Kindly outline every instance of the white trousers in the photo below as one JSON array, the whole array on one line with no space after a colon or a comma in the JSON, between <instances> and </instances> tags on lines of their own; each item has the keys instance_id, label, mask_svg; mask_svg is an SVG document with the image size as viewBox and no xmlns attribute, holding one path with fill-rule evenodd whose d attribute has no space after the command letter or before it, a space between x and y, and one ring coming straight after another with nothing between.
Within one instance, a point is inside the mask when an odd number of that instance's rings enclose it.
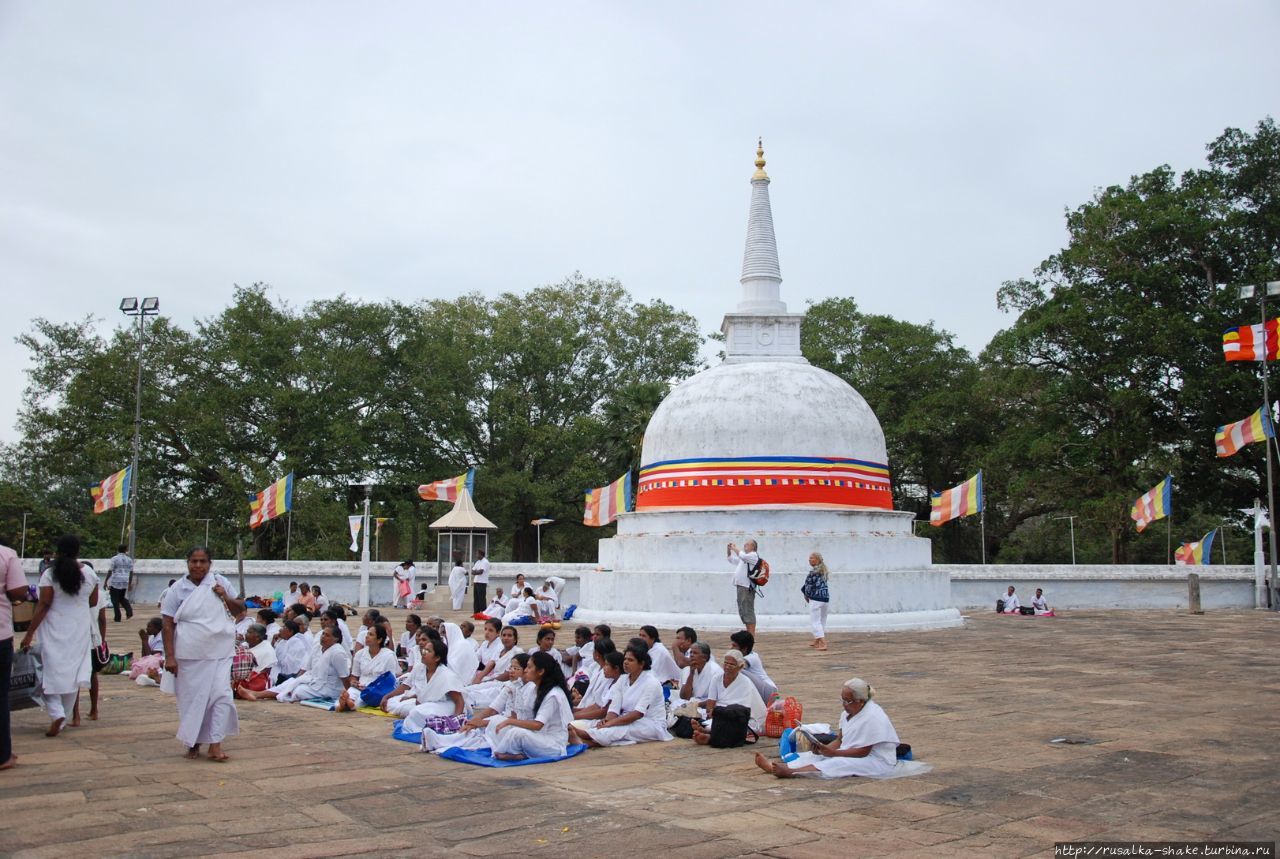
<instances>
[{"instance_id":1,"label":"white trousers","mask_svg":"<svg viewBox=\"0 0 1280 859\"><path fill-rule=\"evenodd\" d=\"M811 625L812 636L816 639L825 637L825 627L829 604L828 602L822 602L811 599L808 603Z\"/></svg>"},{"instance_id":2,"label":"white trousers","mask_svg":"<svg viewBox=\"0 0 1280 859\"><path fill-rule=\"evenodd\" d=\"M62 693L52 693L44 692L43 699L47 713L51 721L68 718L74 708L78 692Z\"/></svg>"}]
</instances>

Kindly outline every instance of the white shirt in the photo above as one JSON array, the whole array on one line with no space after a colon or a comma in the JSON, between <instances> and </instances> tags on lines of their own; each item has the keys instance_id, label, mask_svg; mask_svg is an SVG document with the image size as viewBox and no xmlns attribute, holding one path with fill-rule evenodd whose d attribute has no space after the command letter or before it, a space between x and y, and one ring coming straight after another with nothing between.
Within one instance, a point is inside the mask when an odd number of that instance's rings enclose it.
<instances>
[{"instance_id":1,"label":"white shirt","mask_svg":"<svg viewBox=\"0 0 1280 859\"><path fill-rule=\"evenodd\" d=\"M330 604L330 600L322 594L315 597L317 610L318 614L323 614L328 608Z\"/></svg>"},{"instance_id":2,"label":"white shirt","mask_svg":"<svg viewBox=\"0 0 1280 859\"><path fill-rule=\"evenodd\" d=\"M638 710L644 714L639 721L661 724L665 731L666 723L665 700L661 686L649 671L642 671L633 685L628 674L622 674L614 684L611 691L608 712L622 716Z\"/></svg>"},{"instance_id":3,"label":"white shirt","mask_svg":"<svg viewBox=\"0 0 1280 859\"><path fill-rule=\"evenodd\" d=\"M1036 611L1047 611L1048 609L1047 601L1041 595L1033 598L1031 605Z\"/></svg>"},{"instance_id":4,"label":"white shirt","mask_svg":"<svg viewBox=\"0 0 1280 859\"><path fill-rule=\"evenodd\" d=\"M489 562L487 558L481 558L472 564L473 581L478 584L488 582Z\"/></svg>"},{"instance_id":5,"label":"white shirt","mask_svg":"<svg viewBox=\"0 0 1280 859\"><path fill-rule=\"evenodd\" d=\"M740 552L728 556L729 563L734 564L733 584L737 587L750 588L751 584L748 574L748 567L757 565L760 559L757 552Z\"/></svg>"},{"instance_id":6,"label":"white shirt","mask_svg":"<svg viewBox=\"0 0 1280 859\"><path fill-rule=\"evenodd\" d=\"M692 686L692 695L691 700L698 702L709 700L718 700L717 691L722 688L723 670L718 664L708 661L699 672L693 673Z\"/></svg>"},{"instance_id":7,"label":"white shirt","mask_svg":"<svg viewBox=\"0 0 1280 859\"><path fill-rule=\"evenodd\" d=\"M235 628L236 635L242 639L250 626L255 622L253 618L246 614L246 616L240 620L236 621Z\"/></svg>"},{"instance_id":8,"label":"white shirt","mask_svg":"<svg viewBox=\"0 0 1280 859\"><path fill-rule=\"evenodd\" d=\"M765 671L760 656L755 651L745 656L745 666L742 673L750 679L763 699L767 702L778 690L776 685Z\"/></svg>"},{"instance_id":9,"label":"white shirt","mask_svg":"<svg viewBox=\"0 0 1280 859\"><path fill-rule=\"evenodd\" d=\"M107 584L108 588L127 588L133 569L133 561L128 554L122 552L110 558L110 566Z\"/></svg>"},{"instance_id":10,"label":"white shirt","mask_svg":"<svg viewBox=\"0 0 1280 859\"><path fill-rule=\"evenodd\" d=\"M662 642L657 641L649 650L652 661L651 671L660 684L664 684L668 682L679 682L681 675L681 671L671 654Z\"/></svg>"},{"instance_id":11,"label":"white shirt","mask_svg":"<svg viewBox=\"0 0 1280 859\"><path fill-rule=\"evenodd\" d=\"M362 687L367 686L384 673L389 672L395 673L398 668L396 658L389 648L384 647L379 652L376 657L371 655L368 647L356 652L352 665L351 674L355 676Z\"/></svg>"},{"instance_id":12,"label":"white shirt","mask_svg":"<svg viewBox=\"0 0 1280 859\"><path fill-rule=\"evenodd\" d=\"M491 641L485 641L479 644L478 654L479 666L482 668L489 663L495 661L502 652L502 643L500 638L496 638Z\"/></svg>"},{"instance_id":13,"label":"white shirt","mask_svg":"<svg viewBox=\"0 0 1280 859\"><path fill-rule=\"evenodd\" d=\"M276 660L276 669L279 674L293 675L298 673L309 654L309 650L305 641L300 635L295 635L287 640L282 639L275 644Z\"/></svg>"},{"instance_id":14,"label":"white shirt","mask_svg":"<svg viewBox=\"0 0 1280 859\"><path fill-rule=\"evenodd\" d=\"M1020 607L1020 603L1016 594L1006 594L1001 595L1000 599L1004 600L1004 612L1007 613L1016 612Z\"/></svg>"}]
</instances>

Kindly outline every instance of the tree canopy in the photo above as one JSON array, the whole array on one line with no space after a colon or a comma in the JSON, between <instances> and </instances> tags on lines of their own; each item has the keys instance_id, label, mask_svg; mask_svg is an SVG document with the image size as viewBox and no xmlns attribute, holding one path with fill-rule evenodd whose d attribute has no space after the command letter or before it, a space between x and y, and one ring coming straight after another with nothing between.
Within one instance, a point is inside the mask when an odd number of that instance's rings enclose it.
<instances>
[{"instance_id":1,"label":"tree canopy","mask_svg":"<svg viewBox=\"0 0 1280 859\"><path fill-rule=\"evenodd\" d=\"M248 535L246 496L291 470L297 480L290 552L298 558L341 558L349 539L342 522L363 498L350 484L374 478L376 515L390 518L383 557L432 554L422 526L445 509L416 497L416 485L477 468L477 504L499 526L498 557L533 559L536 516L558 520L542 537L546 557L591 561L597 539L613 531L581 526L582 493L638 466L644 427L670 386L699 369L702 339L692 316L662 302L636 303L619 283L573 276L558 284L487 298L478 294L416 302L358 302L342 296L291 308L262 284L237 289L230 307L186 330L161 317L145 327L139 546L143 555L172 556L204 534L199 518L210 517L216 550L229 553L235 534ZM939 326L863 313L852 296L812 304L801 333L807 359L845 379L865 396L884 428L896 506L927 519L930 495L984 470L986 555L997 562L1053 562L1069 558L1067 517L1073 517L1079 560L1161 562L1168 558L1164 523L1137 534L1128 514L1135 499L1169 473L1175 477L1173 539L1192 540L1219 524L1245 521L1236 511L1265 495L1263 445L1251 445L1227 460L1214 455L1213 429L1245 417L1261 405L1260 364L1223 361L1222 329L1257 322L1260 307L1221 285L1280 280L1280 132L1269 117L1250 132L1230 128L1208 145L1205 165L1179 173L1166 164L1099 190L1065 216L1066 244L1026 275L994 289L1012 323L975 356ZM85 534L91 551L106 553L122 535L122 515L91 516L87 487L129 462L139 330L125 325L104 337L92 320L38 320L19 339L33 355L15 443L3 449L0 532L15 535L26 512L29 551L68 529ZM968 520L926 530L937 561L972 562L982 555L977 524ZM253 556L283 557L286 525L277 519L253 535Z\"/></svg>"}]
</instances>

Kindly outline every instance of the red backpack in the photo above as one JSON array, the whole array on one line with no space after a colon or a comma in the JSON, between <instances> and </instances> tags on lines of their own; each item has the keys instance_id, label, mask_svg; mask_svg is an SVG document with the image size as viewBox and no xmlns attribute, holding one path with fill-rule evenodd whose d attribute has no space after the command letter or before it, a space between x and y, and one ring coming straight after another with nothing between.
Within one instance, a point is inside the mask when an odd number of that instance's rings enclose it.
<instances>
[{"instance_id":1,"label":"red backpack","mask_svg":"<svg viewBox=\"0 0 1280 859\"><path fill-rule=\"evenodd\" d=\"M755 567L748 565L747 572L749 581L756 587L763 587L768 583L770 576L770 567L767 561L760 557Z\"/></svg>"}]
</instances>

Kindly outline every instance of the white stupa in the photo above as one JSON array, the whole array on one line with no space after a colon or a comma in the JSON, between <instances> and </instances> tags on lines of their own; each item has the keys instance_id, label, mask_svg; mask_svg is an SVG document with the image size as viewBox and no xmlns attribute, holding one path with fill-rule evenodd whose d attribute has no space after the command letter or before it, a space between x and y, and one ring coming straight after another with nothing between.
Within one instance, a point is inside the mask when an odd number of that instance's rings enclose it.
<instances>
[{"instance_id":1,"label":"white stupa","mask_svg":"<svg viewBox=\"0 0 1280 859\"><path fill-rule=\"evenodd\" d=\"M821 552L831 572L829 630L895 630L954 626L963 622L951 602L949 575L930 567L930 542L912 535L912 513L893 510L884 437L876 416L860 394L837 376L809 364L799 349L802 314L789 313L780 295L781 279L762 144L757 153L742 275L742 301L722 321L726 356L722 364L697 374L674 388L654 413L645 434L634 512L619 516L617 537L599 541L600 571L583 576L578 617L591 622L724 629L740 628L725 545L754 538L773 575L756 607L759 630L808 629L808 612L800 592L810 552Z\"/></svg>"}]
</instances>

